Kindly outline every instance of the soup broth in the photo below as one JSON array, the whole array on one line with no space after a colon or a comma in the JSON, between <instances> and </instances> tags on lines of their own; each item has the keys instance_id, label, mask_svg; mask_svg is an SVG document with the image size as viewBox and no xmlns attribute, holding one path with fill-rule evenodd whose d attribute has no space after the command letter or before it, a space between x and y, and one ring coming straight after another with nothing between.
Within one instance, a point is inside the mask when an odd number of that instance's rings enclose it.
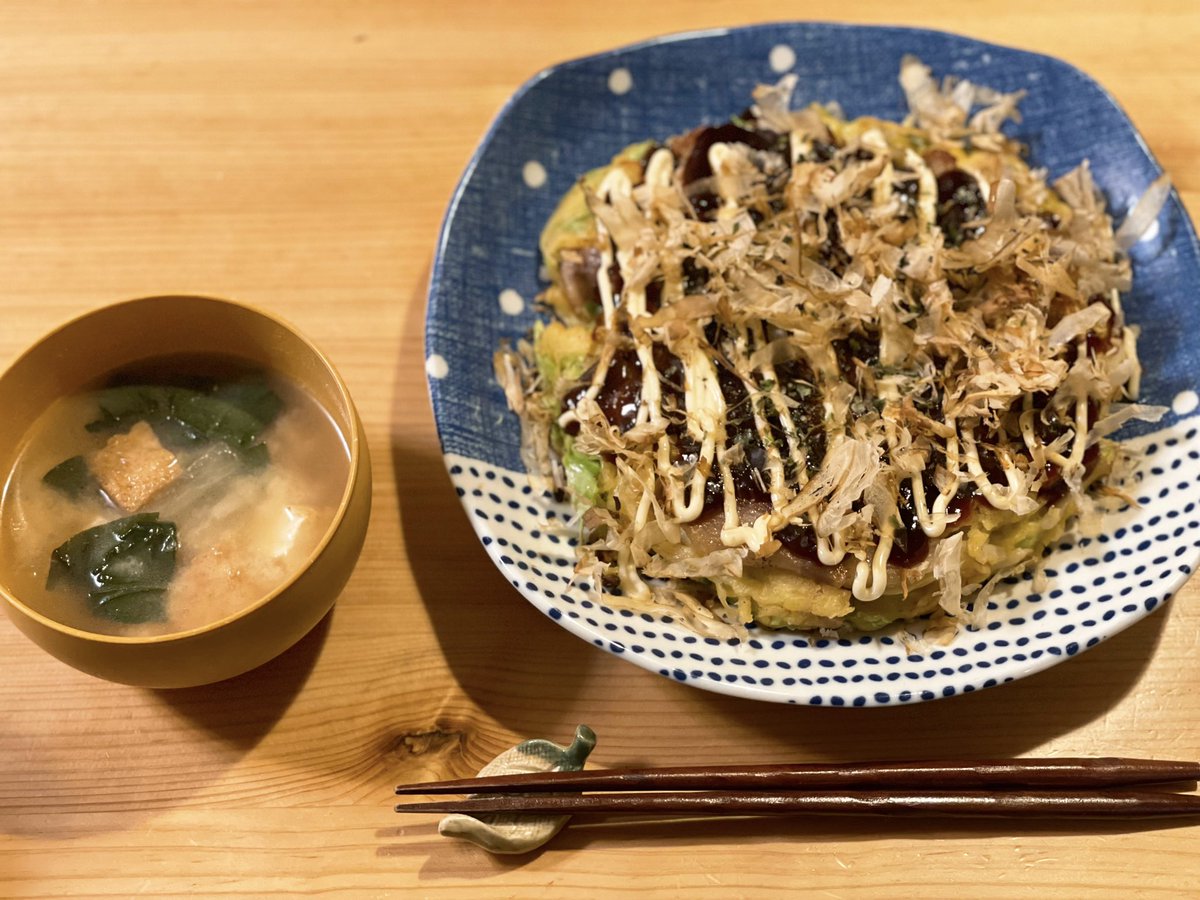
<instances>
[{"instance_id":1,"label":"soup broth","mask_svg":"<svg viewBox=\"0 0 1200 900\"><path fill-rule=\"evenodd\" d=\"M285 378L257 373L233 360L205 357L161 361L119 374L100 387L58 400L33 424L0 498L0 557L11 561L5 576L14 595L49 618L84 631L143 637L191 630L235 614L288 580L312 553L334 517L349 477L349 455L344 436L315 398Z\"/></svg>"}]
</instances>

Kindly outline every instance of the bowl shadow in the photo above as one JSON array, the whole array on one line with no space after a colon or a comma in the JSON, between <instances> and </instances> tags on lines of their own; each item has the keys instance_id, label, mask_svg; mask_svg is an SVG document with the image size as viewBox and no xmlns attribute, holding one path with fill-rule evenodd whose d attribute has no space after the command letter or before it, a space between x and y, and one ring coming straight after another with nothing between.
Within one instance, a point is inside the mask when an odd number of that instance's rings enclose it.
<instances>
[{"instance_id":1,"label":"bowl shadow","mask_svg":"<svg viewBox=\"0 0 1200 900\"><path fill-rule=\"evenodd\" d=\"M26 786L10 794L0 808L0 834L72 840L100 833L130 830L163 810L182 806L222 776L269 733L291 705L311 673L330 628L331 612L297 643L274 659L242 675L209 685L171 690L143 689L96 680L89 688L89 705L50 721L44 716L29 719L30 740L37 739L38 754L13 754L6 760L8 784Z\"/></svg>"},{"instance_id":2,"label":"bowl shadow","mask_svg":"<svg viewBox=\"0 0 1200 900\"><path fill-rule=\"evenodd\" d=\"M331 627L336 605L299 641L279 656L243 674L212 684L186 688L157 690L150 692L189 725L193 726L237 752L244 753L254 747L282 717L306 683L318 659Z\"/></svg>"}]
</instances>

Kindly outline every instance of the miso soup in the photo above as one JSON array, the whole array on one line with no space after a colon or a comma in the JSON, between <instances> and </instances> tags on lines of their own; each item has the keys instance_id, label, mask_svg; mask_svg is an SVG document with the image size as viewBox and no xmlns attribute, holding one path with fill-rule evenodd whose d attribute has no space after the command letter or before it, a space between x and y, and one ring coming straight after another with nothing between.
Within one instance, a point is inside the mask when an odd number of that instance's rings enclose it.
<instances>
[{"instance_id":1,"label":"miso soup","mask_svg":"<svg viewBox=\"0 0 1200 900\"><path fill-rule=\"evenodd\" d=\"M299 570L332 522L349 478L349 451L342 433L319 403L299 386L276 375L258 372L235 360L208 356L161 360L121 372L92 389L58 400L40 416L28 433L0 500L0 556L16 562L8 577L11 591L30 607L63 624L92 632L137 636L184 632L235 614L280 585Z\"/></svg>"}]
</instances>

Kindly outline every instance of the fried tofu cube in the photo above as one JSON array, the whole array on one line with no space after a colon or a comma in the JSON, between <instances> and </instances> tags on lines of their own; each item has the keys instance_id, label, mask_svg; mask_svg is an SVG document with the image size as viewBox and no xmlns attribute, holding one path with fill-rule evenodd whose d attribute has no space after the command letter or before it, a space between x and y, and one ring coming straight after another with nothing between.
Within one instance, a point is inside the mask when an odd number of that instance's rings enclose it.
<instances>
[{"instance_id":1,"label":"fried tofu cube","mask_svg":"<svg viewBox=\"0 0 1200 900\"><path fill-rule=\"evenodd\" d=\"M112 436L104 446L88 456L89 468L104 492L116 504L128 513L137 512L160 491L181 476L181 467L176 456L163 446L149 424L139 421L128 432Z\"/></svg>"}]
</instances>

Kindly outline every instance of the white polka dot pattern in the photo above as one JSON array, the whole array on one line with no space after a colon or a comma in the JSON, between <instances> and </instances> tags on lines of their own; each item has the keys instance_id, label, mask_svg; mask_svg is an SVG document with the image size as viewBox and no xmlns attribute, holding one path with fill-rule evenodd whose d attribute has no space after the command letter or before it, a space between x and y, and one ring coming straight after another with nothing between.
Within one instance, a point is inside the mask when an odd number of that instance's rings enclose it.
<instances>
[{"instance_id":1,"label":"white polka dot pattern","mask_svg":"<svg viewBox=\"0 0 1200 900\"><path fill-rule=\"evenodd\" d=\"M628 69L622 67L612 70L608 79L608 86L610 91L616 95L623 95L628 93L633 87L633 80L632 75Z\"/></svg>"},{"instance_id":2,"label":"white polka dot pattern","mask_svg":"<svg viewBox=\"0 0 1200 900\"><path fill-rule=\"evenodd\" d=\"M542 187L546 183L547 177L547 173L543 165L534 159L525 163L522 170L522 177L525 184L530 188L536 189Z\"/></svg>"},{"instance_id":3,"label":"white polka dot pattern","mask_svg":"<svg viewBox=\"0 0 1200 900\"><path fill-rule=\"evenodd\" d=\"M427 357L425 368L428 376L435 379L441 379L446 377L449 373L449 367L445 358L441 354L434 353Z\"/></svg>"},{"instance_id":4,"label":"white polka dot pattern","mask_svg":"<svg viewBox=\"0 0 1200 900\"><path fill-rule=\"evenodd\" d=\"M525 306L524 300L518 292L510 288L504 290L499 294L498 301L501 310L505 313L512 316L520 315L523 311Z\"/></svg>"},{"instance_id":5,"label":"white polka dot pattern","mask_svg":"<svg viewBox=\"0 0 1200 900\"><path fill-rule=\"evenodd\" d=\"M445 455L451 478L489 555L517 590L544 613L583 639L666 677L718 692L774 702L853 707L914 703L978 690L1018 679L1086 650L1153 611L1167 600L1200 562L1200 439L1194 422L1185 422L1133 442L1145 455L1138 483L1131 489L1142 507L1113 515L1104 534L1059 545L1046 557L1044 590L1034 591L1032 576L1014 579L990 598L987 622L978 629L962 629L950 644L916 649L893 632L825 640L811 635L752 628L744 641L700 637L668 616L631 611L591 599L586 584L573 584L573 542L566 524L571 510L530 489L524 475L452 454Z\"/></svg>"},{"instance_id":6,"label":"white polka dot pattern","mask_svg":"<svg viewBox=\"0 0 1200 900\"><path fill-rule=\"evenodd\" d=\"M781 44L772 47L769 56L769 64L773 72L782 74L793 68L796 62L796 56L792 48L786 45Z\"/></svg>"},{"instance_id":7,"label":"white polka dot pattern","mask_svg":"<svg viewBox=\"0 0 1200 900\"><path fill-rule=\"evenodd\" d=\"M1177 415L1187 415L1195 411L1200 404L1200 397L1195 390L1185 390L1176 395L1172 403L1172 410Z\"/></svg>"}]
</instances>

